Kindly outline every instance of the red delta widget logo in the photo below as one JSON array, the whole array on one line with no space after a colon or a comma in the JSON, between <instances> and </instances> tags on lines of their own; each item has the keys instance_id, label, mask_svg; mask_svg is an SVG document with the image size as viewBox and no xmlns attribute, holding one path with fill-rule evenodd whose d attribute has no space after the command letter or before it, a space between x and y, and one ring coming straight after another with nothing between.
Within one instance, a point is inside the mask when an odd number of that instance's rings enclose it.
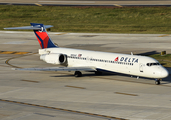
<instances>
[{"instance_id":1,"label":"red delta widget logo","mask_svg":"<svg viewBox=\"0 0 171 120\"><path fill-rule=\"evenodd\" d=\"M119 57L115 58L115 60L113 61L118 61L118 58Z\"/></svg>"}]
</instances>

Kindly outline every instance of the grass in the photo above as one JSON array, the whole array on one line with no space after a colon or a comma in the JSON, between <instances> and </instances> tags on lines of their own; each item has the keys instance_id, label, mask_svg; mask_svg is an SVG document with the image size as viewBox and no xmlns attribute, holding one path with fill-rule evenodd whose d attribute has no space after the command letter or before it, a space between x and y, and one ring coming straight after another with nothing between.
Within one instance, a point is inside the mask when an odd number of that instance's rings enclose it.
<instances>
[{"instance_id":1,"label":"grass","mask_svg":"<svg viewBox=\"0 0 171 120\"><path fill-rule=\"evenodd\" d=\"M159 54L153 54L155 55L151 55L149 56L157 60L165 67L171 67L171 54L169 54L162 56Z\"/></svg>"},{"instance_id":2,"label":"grass","mask_svg":"<svg viewBox=\"0 0 171 120\"><path fill-rule=\"evenodd\" d=\"M20 6L4 5L0 5L0 27L1 31L4 27L29 26L30 22L40 23L53 25L52 31L61 32L79 32L102 33L145 33L154 34L158 33L163 34L171 34L171 7L130 7L126 8L108 7L70 7L48 6Z\"/></svg>"},{"instance_id":3,"label":"grass","mask_svg":"<svg viewBox=\"0 0 171 120\"><path fill-rule=\"evenodd\" d=\"M0 5L0 30L6 27L29 26L31 22L42 23L47 25L51 25L55 26L50 31L63 32L78 32L99 33L135 33L146 34L144 33L153 34L171 34L171 7L126 7L122 8L112 7L70 7L48 6L20 6L4 5ZM155 55L151 55L151 57L155 58L162 64L166 67L171 67L171 55L169 54L165 56Z\"/></svg>"}]
</instances>

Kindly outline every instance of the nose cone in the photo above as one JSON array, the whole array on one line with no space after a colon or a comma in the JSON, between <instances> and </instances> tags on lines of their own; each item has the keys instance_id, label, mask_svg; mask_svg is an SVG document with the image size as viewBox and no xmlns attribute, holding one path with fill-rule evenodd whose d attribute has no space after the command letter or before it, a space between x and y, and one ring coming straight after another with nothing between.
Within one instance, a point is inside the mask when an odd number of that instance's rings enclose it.
<instances>
[{"instance_id":1,"label":"nose cone","mask_svg":"<svg viewBox=\"0 0 171 120\"><path fill-rule=\"evenodd\" d=\"M168 76L169 74L169 72L165 69L163 70L162 70L161 74L161 78L164 78Z\"/></svg>"}]
</instances>

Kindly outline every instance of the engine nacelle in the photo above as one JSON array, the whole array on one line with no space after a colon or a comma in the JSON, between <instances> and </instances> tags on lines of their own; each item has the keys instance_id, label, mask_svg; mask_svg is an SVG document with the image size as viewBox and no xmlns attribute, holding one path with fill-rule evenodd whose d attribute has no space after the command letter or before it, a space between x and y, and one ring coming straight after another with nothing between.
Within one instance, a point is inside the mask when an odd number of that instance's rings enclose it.
<instances>
[{"instance_id":1,"label":"engine nacelle","mask_svg":"<svg viewBox=\"0 0 171 120\"><path fill-rule=\"evenodd\" d=\"M63 54L53 53L49 54L42 54L40 57L40 59L48 63L53 64L67 65L67 56Z\"/></svg>"}]
</instances>

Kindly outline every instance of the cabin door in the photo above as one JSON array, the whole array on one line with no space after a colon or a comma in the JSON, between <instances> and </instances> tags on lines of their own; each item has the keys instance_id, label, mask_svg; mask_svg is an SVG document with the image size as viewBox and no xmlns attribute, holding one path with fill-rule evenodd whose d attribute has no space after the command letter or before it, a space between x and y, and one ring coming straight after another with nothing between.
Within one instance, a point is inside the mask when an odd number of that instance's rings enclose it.
<instances>
[{"instance_id":1,"label":"cabin door","mask_svg":"<svg viewBox=\"0 0 171 120\"><path fill-rule=\"evenodd\" d=\"M144 64L140 63L139 68L140 72L143 72L143 65Z\"/></svg>"},{"instance_id":2,"label":"cabin door","mask_svg":"<svg viewBox=\"0 0 171 120\"><path fill-rule=\"evenodd\" d=\"M92 63L91 58L87 56L86 59L87 64L91 64Z\"/></svg>"}]
</instances>

